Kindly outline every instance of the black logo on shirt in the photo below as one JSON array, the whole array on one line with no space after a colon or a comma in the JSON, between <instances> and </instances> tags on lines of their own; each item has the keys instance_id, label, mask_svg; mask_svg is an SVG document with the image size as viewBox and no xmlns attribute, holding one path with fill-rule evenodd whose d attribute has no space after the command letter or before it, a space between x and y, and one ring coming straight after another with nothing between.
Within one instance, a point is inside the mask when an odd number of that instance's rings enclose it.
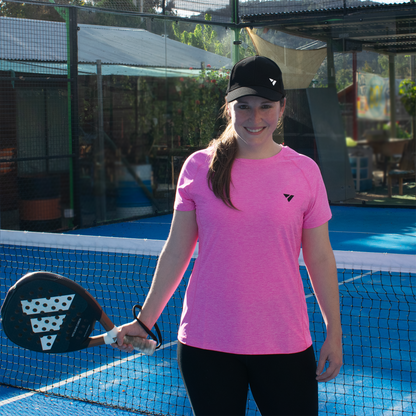
<instances>
[{"instance_id":1,"label":"black logo on shirt","mask_svg":"<svg viewBox=\"0 0 416 416\"><path fill-rule=\"evenodd\" d=\"M293 199L294 195L286 194L284 194L284 195L288 202L289 202Z\"/></svg>"}]
</instances>

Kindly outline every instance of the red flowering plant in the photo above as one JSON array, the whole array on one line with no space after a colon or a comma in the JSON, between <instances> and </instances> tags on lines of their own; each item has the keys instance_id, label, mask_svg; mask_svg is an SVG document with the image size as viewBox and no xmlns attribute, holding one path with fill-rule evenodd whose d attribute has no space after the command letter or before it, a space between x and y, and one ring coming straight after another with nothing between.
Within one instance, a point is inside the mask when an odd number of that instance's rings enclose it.
<instances>
[{"instance_id":1,"label":"red flowering plant","mask_svg":"<svg viewBox=\"0 0 416 416\"><path fill-rule=\"evenodd\" d=\"M135 114L135 133L131 135L128 155L131 160L141 160L150 156L160 148L167 147L171 149L183 149L186 153L190 150L206 147L211 140L219 135L224 124L220 112L224 99L228 81L228 71L223 69L214 70L207 64L205 69L189 71L190 76L183 75L179 77L158 78L140 77L137 81L137 86L134 90L137 97L137 103L130 106L138 108Z\"/></svg>"},{"instance_id":2,"label":"red flowering plant","mask_svg":"<svg viewBox=\"0 0 416 416\"><path fill-rule=\"evenodd\" d=\"M172 101L172 117L171 119L173 134L178 140L182 146L201 147L205 147L213 138L217 137L223 124L221 117L220 111L223 104L228 81L228 71L223 69L217 70L212 70L209 64L194 77L182 77L175 80L175 88L180 98Z\"/></svg>"}]
</instances>

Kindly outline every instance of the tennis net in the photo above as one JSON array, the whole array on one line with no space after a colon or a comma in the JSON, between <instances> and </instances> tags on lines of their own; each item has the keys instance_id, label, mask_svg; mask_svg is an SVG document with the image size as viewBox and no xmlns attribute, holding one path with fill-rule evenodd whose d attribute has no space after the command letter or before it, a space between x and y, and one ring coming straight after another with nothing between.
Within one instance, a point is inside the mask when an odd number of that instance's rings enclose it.
<instances>
[{"instance_id":1,"label":"tennis net","mask_svg":"<svg viewBox=\"0 0 416 416\"><path fill-rule=\"evenodd\" d=\"M335 252L337 260L344 342L344 366L339 376L333 381L320 384L320 414L359 415L411 415L416 414L416 276L416 256L350 252ZM107 345L66 354L45 354L28 351L13 344L0 331L1 365L0 384L124 409L157 415L191 415L192 413L176 363L176 336L186 284L196 258L195 254L181 283L158 321L165 344L151 357L140 354L125 355ZM142 304L151 282L164 241L22 232L1 230L0 235L0 300L2 304L8 289L23 275L32 271L44 270L63 275L79 283L93 295L116 325L124 323L132 318L131 308L136 303ZM315 349L318 354L325 337L325 327L301 256L300 267L310 318L310 326ZM246 415L260 415L250 393ZM12 400L2 401L0 396L0 407L14 405ZM104 332L98 323L92 335Z\"/></svg>"}]
</instances>

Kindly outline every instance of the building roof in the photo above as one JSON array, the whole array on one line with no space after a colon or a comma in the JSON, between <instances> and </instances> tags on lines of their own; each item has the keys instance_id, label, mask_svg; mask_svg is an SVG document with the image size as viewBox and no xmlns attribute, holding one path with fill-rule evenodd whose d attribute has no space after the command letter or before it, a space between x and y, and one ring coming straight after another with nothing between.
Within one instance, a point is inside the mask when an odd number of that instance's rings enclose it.
<instances>
[{"instance_id":1,"label":"building roof","mask_svg":"<svg viewBox=\"0 0 416 416\"><path fill-rule=\"evenodd\" d=\"M298 11L250 14L242 16L242 20L245 24L249 23L258 26L266 26L282 32L311 39L321 40L325 42L332 40L336 51L358 51L363 49L386 54L403 54L416 53L416 4L409 2L398 4L364 4L347 7L334 7L326 9L318 9L306 11Z\"/></svg>"},{"instance_id":2,"label":"building roof","mask_svg":"<svg viewBox=\"0 0 416 416\"><path fill-rule=\"evenodd\" d=\"M204 64L216 69L223 67L231 67L231 60L207 51L181 43L177 41L151 33L142 29L123 28L78 24L78 61L83 64L95 62L100 59L102 64L147 67L187 69L199 69ZM57 62L67 62L67 45L66 24L62 22L56 22L4 17L0 17L0 59L18 61Z\"/></svg>"}]
</instances>

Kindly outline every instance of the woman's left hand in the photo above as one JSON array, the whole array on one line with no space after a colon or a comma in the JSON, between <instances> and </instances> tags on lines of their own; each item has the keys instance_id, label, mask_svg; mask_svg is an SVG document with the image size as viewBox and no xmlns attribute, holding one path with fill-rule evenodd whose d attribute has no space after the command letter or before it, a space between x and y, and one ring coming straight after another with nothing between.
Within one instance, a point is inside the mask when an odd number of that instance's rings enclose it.
<instances>
[{"instance_id":1,"label":"woman's left hand","mask_svg":"<svg viewBox=\"0 0 416 416\"><path fill-rule=\"evenodd\" d=\"M342 340L340 339L330 340L332 339L327 338L324 343L322 347L320 352L320 356L317 368L317 376L316 378L318 382L326 382L335 378L339 373L343 363L342 356ZM329 365L328 367L324 372L325 365L328 361Z\"/></svg>"}]
</instances>

